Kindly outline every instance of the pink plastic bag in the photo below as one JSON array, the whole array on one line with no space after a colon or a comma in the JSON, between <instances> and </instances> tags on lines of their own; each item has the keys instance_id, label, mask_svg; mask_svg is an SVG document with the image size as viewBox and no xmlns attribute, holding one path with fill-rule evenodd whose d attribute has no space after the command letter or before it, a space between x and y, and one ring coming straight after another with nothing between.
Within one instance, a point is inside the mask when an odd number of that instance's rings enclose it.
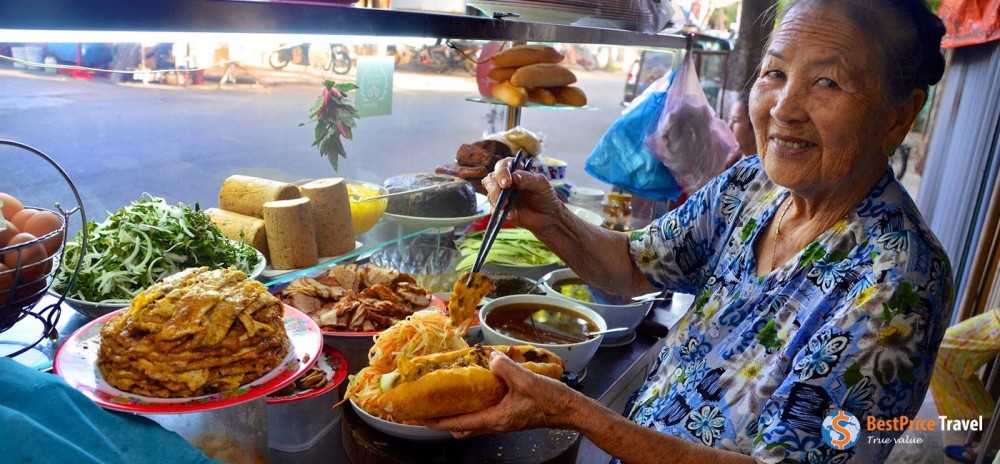
<instances>
[{"instance_id":1,"label":"pink plastic bag","mask_svg":"<svg viewBox=\"0 0 1000 464\"><path fill-rule=\"evenodd\" d=\"M702 89L691 56L687 53L668 90L663 110L656 124L651 124L644 142L652 152L671 172L684 192L689 194L697 191L725 169L727 156L738 147L735 138L725 122L717 117Z\"/></svg>"}]
</instances>

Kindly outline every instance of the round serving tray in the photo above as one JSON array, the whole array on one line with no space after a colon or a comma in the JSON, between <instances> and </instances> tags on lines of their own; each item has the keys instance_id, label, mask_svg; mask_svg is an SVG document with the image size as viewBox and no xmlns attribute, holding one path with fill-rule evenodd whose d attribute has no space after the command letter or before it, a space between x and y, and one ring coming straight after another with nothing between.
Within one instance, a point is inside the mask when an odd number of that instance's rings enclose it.
<instances>
[{"instance_id":1,"label":"round serving tray","mask_svg":"<svg viewBox=\"0 0 1000 464\"><path fill-rule=\"evenodd\" d=\"M100 406L111 410L148 414L161 414L201 412L233 405L259 398L282 388L311 368L319 356L323 345L323 338L316 323L309 316L294 308L286 305L283 320L290 343L289 353L275 369L259 379L236 389L211 395L189 398L153 398L128 393L111 386L105 381L97 365L97 358L101 340L100 333L102 327L121 310L110 313L92 321L68 336L54 356L53 371L68 383Z\"/></svg>"}]
</instances>

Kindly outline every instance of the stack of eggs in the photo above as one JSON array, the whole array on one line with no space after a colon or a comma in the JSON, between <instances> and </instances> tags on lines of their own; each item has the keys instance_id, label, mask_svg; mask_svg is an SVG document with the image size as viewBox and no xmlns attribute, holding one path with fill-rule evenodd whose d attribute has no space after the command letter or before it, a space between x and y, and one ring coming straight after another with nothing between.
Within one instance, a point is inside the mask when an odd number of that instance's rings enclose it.
<instances>
[{"instance_id":1,"label":"stack of eggs","mask_svg":"<svg viewBox=\"0 0 1000 464\"><path fill-rule=\"evenodd\" d=\"M47 279L53 268L53 259L58 253L63 243L63 235L65 231L65 222L62 216L51 211L39 208L25 207L16 197L0 192L0 209L2 213L0 220L0 328L4 326L23 309L35 303L44 292L47 285Z\"/></svg>"}]
</instances>

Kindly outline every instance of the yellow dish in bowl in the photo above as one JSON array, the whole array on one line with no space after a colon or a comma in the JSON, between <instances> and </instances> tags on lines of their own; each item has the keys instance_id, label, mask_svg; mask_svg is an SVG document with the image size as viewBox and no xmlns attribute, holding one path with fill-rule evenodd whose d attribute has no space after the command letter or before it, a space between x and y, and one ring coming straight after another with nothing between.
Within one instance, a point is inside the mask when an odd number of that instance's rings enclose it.
<instances>
[{"instance_id":1,"label":"yellow dish in bowl","mask_svg":"<svg viewBox=\"0 0 1000 464\"><path fill-rule=\"evenodd\" d=\"M349 180L347 183L353 227L356 236L360 236L372 228L381 218L388 204L388 198L364 201L367 198L388 193L381 185L366 182Z\"/></svg>"}]
</instances>

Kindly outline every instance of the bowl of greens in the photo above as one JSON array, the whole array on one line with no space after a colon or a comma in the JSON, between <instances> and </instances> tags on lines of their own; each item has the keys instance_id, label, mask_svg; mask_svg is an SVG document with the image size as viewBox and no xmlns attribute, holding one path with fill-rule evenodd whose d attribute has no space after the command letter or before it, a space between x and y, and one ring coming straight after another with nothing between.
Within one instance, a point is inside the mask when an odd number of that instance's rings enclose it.
<instances>
[{"instance_id":1,"label":"bowl of greens","mask_svg":"<svg viewBox=\"0 0 1000 464\"><path fill-rule=\"evenodd\" d=\"M227 239L212 222L208 215L196 204L193 208L180 203L171 206L164 199L146 195L139 200L114 212L103 222L89 222L87 228L87 250L81 249L81 231L66 243L64 257L60 263L50 292L57 295L66 294L66 301L71 307L88 317L94 318L126 306L136 294L164 277L190 267L207 266L211 268L233 267L246 273L249 278L254 278L262 272L266 263L263 255L249 245ZM81 260L80 270L73 279L77 264Z\"/></svg>"},{"instance_id":2,"label":"bowl of greens","mask_svg":"<svg viewBox=\"0 0 1000 464\"><path fill-rule=\"evenodd\" d=\"M537 280L547 273L563 266L562 261L528 230L519 228L504 228L499 231L489 253L485 259L482 271L488 273L511 274ZM473 265L483 239L483 231L466 235L456 243L463 256L462 261L458 265L458 270L469 270Z\"/></svg>"}]
</instances>

